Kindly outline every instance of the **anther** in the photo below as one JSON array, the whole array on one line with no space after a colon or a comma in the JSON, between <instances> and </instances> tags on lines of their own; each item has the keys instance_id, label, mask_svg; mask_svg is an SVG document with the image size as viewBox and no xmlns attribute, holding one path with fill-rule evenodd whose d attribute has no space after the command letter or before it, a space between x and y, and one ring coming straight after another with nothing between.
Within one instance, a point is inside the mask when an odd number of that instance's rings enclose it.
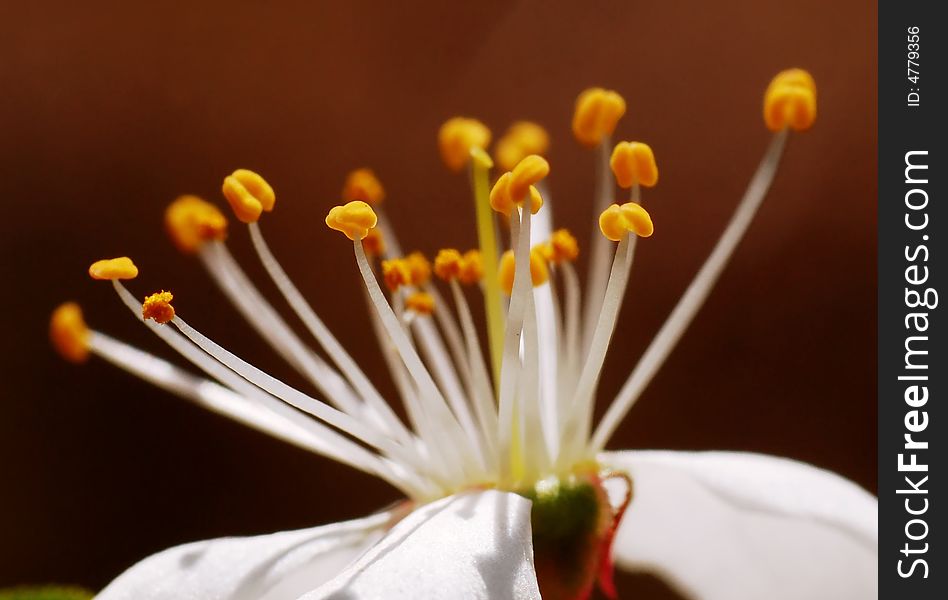
<instances>
[{"instance_id":1,"label":"anther","mask_svg":"<svg viewBox=\"0 0 948 600\"><path fill-rule=\"evenodd\" d=\"M326 225L330 228L344 233L351 241L363 240L368 236L368 232L377 225L377 216L371 207L363 201L353 201L341 206L332 207L325 220Z\"/></svg>"},{"instance_id":2,"label":"anther","mask_svg":"<svg viewBox=\"0 0 948 600\"><path fill-rule=\"evenodd\" d=\"M142 317L146 320L151 319L160 324L164 324L174 319L175 313L174 309L171 303L174 297L170 291L160 291L145 298L142 307Z\"/></svg>"},{"instance_id":3,"label":"anther","mask_svg":"<svg viewBox=\"0 0 948 600\"><path fill-rule=\"evenodd\" d=\"M451 281L459 277L461 273L463 258L460 252L455 249L441 249L435 257L434 266L434 271L437 277L445 281Z\"/></svg>"},{"instance_id":4,"label":"anther","mask_svg":"<svg viewBox=\"0 0 948 600\"><path fill-rule=\"evenodd\" d=\"M779 131L785 128L789 128L800 131L809 129L815 120L817 111L815 82L809 73L801 69L790 69L778 73L769 84L764 96L763 114L766 125L771 131Z\"/></svg>"},{"instance_id":5,"label":"anther","mask_svg":"<svg viewBox=\"0 0 948 600\"><path fill-rule=\"evenodd\" d=\"M182 252L191 253L197 252L204 243L211 240L225 240L227 233L227 219L217 207L196 196L190 195L185 195L179 197L168 206L165 212L165 226L168 233L174 243Z\"/></svg>"},{"instance_id":6,"label":"anther","mask_svg":"<svg viewBox=\"0 0 948 600\"><path fill-rule=\"evenodd\" d=\"M403 286L411 285L411 271L405 259L396 258L382 261L382 266L383 278L389 290L393 292Z\"/></svg>"},{"instance_id":7,"label":"anther","mask_svg":"<svg viewBox=\"0 0 948 600\"><path fill-rule=\"evenodd\" d=\"M454 117L445 122L441 127L438 134L439 151L445 164L453 171L459 171L471 160L472 150L477 149L485 149L491 140L491 132L484 124L475 119L459 117Z\"/></svg>"},{"instance_id":8,"label":"anther","mask_svg":"<svg viewBox=\"0 0 948 600\"><path fill-rule=\"evenodd\" d=\"M383 255L386 248L383 235L379 228L374 228L369 230L366 236L362 241L364 250L367 256L371 257Z\"/></svg>"},{"instance_id":9,"label":"anther","mask_svg":"<svg viewBox=\"0 0 948 600\"><path fill-rule=\"evenodd\" d=\"M630 188L634 185L640 185L646 187L653 187L658 182L658 172L653 152L647 144L639 142L620 142L615 147L610 158L610 166L619 186L626 189Z\"/></svg>"},{"instance_id":10,"label":"anther","mask_svg":"<svg viewBox=\"0 0 948 600\"><path fill-rule=\"evenodd\" d=\"M134 279L138 274L138 268L129 257L119 257L117 258L100 260L95 262L89 267L88 272L93 279L102 280L113 280L118 279L123 280Z\"/></svg>"},{"instance_id":11,"label":"anther","mask_svg":"<svg viewBox=\"0 0 948 600\"><path fill-rule=\"evenodd\" d=\"M559 229L553 233L548 243L544 245L547 259L550 263L557 264L575 261L579 253L578 243L575 237L566 229Z\"/></svg>"},{"instance_id":12,"label":"anther","mask_svg":"<svg viewBox=\"0 0 948 600\"><path fill-rule=\"evenodd\" d=\"M479 250L473 249L464 253L460 266L459 279L463 285L472 285L477 283L483 278L484 274L483 262Z\"/></svg>"},{"instance_id":13,"label":"anther","mask_svg":"<svg viewBox=\"0 0 948 600\"><path fill-rule=\"evenodd\" d=\"M531 154L543 155L549 150L549 135L543 127L535 123L526 121L520 121L513 124L497 142L494 152L494 156L499 167L503 170L512 170L522 159Z\"/></svg>"},{"instance_id":14,"label":"anther","mask_svg":"<svg viewBox=\"0 0 948 600\"><path fill-rule=\"evenodd\" d=\"M508 193L515 202L519 203L525 200L530 188L543 179L548 175L550 170L549 163L542 157L538 155L529 155L520 161L511 172L511 177L509 182Z\"/></svg>"},{"instance_id":15,"label":"anther","mask_svg":"<svg viewBox=\"0 0 948 600\"><path fill-rule=\"evenodd\" d=\"M54 347L63 358L71 362L78 363L84 362L88 358L89 352L89 330L85 322L79 305L73 302L66 302L57 307L51 315L49 331L50 339Z\"/></svg>"},{"instance_id":16,"label":"anther","mask_svg":"<svg viewBox=\"0 0 948 600\"><path fill-rule=\"evenodd\" d=\"M358 200L374 205L383 201L385 197L385 192L381 183L372 170L365 168L361 168L351 171L346 179L342 193L342 201L348 202Z\"/></svg>"},{"instance_id":17,"label":"anther","mask_svg":"<svg viewBox=\"0 0 948 600\"><path fill-rule=\"evenodd\" d=\"M275 194L272 188L258 173L245 169L238 169L225 178L222 187L222 192L238 219L245 223L257 222L263 210L269 212L273 210L275 202Z\"/></svg>"},{"instance_id":18,"label":"anther","mask_svg":"<svg viewBox=\"0 0 948 600\"><path fill-rule=\"evenodd\" d=\"M409 254L404 260L409 270L410 276L410 285L418 287L423 286L430 280L432 269L430 262L421 252L417 251Z\"/></svg>"},{"instance_id":19,"label":"anther","mask_svg":"<svg viewBox=\"0 0 948 600\"><path fill-rule=\"evenodd\" d=\"M574 135L579 142L589 147L593 147L599 144L603 138L612 134L619 119L625 114L626 104L622 96L613 91L600 88L591 88L582 92L578 97L576 102L572 124L572 128Z\"/></svg>"},{"instance_id":20,"label":"anther","mask_svg":"<svg viewBox=\"0 0 948 600\"><path fill-rule=\"evenodd\" d=\"M547 282L549 278L549 271L542 250L538 247L534 247L530 253L530 269L532 285L535 287ZM509 296L512 292L513 288L515 271L515 259L512 251L508 250L502 255L500 263L498 276L502 290Z\"/></svg>"},{"instance_id":21,"label":"anther","mask_svg":"<svg viewBox=\"0 0 948 600\"><path fill-rule=\"evenodd\" d=\"M415 292L406 298L405 305L406 309L421 315L431 315L435 309L435 302L432 296L425 292Z\"/></svg>"},{"instance_id":22,"label":"anther","mask_svg":"<svg viewBox=\"0 0 948 600\"><path fill-rule=\"evenodd\" d=\"M548 173L549 167L545 160L538 156L531 156L520 162L513 172L504 173L496 182L490 192L489 201L492 208L497 212L509 216L516 205L520 205L529 196L531 213L535 214L539 211L543 204L542 196L535 186L529 183L531 180L538 181ZM515 171L520 165L524 165L519 174Z\"/></svg>"},{"instance_id":23,"label":"anther","mask_svg":"<svg viewBox=\"0 0 948 600\"><path fill-rule=\"evenodd\" d=\"M628 232L632 232L641 237L649 237L654 231L651 219L647 211L638 204L630 202L622 205L612 204L600 216L599 221L600 229L605 237L613 241L620 241Z\"/></svg>"}]
</instances>

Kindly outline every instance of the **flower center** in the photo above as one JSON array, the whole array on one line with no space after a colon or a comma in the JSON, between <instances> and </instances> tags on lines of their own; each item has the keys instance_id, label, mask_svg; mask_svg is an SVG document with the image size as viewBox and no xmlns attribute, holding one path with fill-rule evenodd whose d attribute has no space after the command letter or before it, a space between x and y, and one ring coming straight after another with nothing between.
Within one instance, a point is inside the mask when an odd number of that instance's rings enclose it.
<instances>
[{"instance_id":1,"label":"flower center","mask_svg":"<svg viewBox=\"0 0 948 600\"><path fill-rule=\"evenodd\" d=\"M611 547L615 527L631 496L631 481L626 474L598 474L590 472L571 475L563 479L550 478L539 481L532 489L517 492L532 501L531 523L532 527L535 567L543 599L573 600L588 598L597 579L601 590L608 596L613 597ZM625 481L625 498L617 508L613 506L604 486L604 480L619 478Z\"/></svg>"}]
</instances>

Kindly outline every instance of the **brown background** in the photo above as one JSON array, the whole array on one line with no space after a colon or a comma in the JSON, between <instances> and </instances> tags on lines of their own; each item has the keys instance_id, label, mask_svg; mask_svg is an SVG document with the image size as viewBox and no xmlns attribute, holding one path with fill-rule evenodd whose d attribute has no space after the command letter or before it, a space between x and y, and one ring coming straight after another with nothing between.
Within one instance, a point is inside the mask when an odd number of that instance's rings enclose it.
<instances>
[{"instance_id":1,"label":"brown background","mask_svg":"<svg viewBox=\"0 0 948 600\"><path fill-rule=\"evenodd\" d=\"M761 91L776 70L796 65L811 69L819 85L820 116L814 131L793 139L772 193L700 317L619 431L612 447L752 450L794 457L833 469L875 490L875 406L876 3L734 0L725 2L501 3L305 3L266 9L262 3L140 4L31 3L0 9L6 28L0 42L0 142L5 214L0 224L3 336L0 382L0 586L27 581L68 581L99 587L139 557L170 545L200 538L301 527L362 515L397 497L386 485L188 406L95 360L80 368L62 362L46 344L46 320L50 309L65 298L81 301L91 325L165 355L166 348L133 321L106 288L83 275L92 259L128 253L143 269L135 293L171 286L182 315L230 348L294 383L299 381L237 317L192 260L175 253L160 230L164 204L183 191L218 199L220 178L237 166L264 173L278 190L278 209L262 223L275 252L335 332L370 371L381 367L363 319L359 284L348 246L320 224L348 168L374 166L388 187L392 217L405 240L429 253L444 245L470 246L475 240L465 182L442 169L433 141L438 124L456 112L478 116L500 133L514 118L531 118L549 126L557 220L587 239L593 158L568 135L573 99L588 84L610 86L624 93L630 107L618 135L652 143L663 179L646 197L658 233L641 246L630 292L601 387L603 400L615 391L715 241L769 138L759 117ZM243 228L234 227L231 246L269 293Z\"/></svg>"}]
</instances>

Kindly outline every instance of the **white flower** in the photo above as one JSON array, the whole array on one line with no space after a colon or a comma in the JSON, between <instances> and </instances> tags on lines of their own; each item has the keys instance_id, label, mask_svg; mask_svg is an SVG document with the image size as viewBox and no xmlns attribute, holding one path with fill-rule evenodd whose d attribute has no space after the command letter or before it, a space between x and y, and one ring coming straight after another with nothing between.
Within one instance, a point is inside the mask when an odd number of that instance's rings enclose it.
<instances>
[{"instance_id":1,"label":"white flower","mask_svg":"<svg viewBox=\"0 0 948 600\"><path fill-rule=\"evenodd\" d=\"M659 173L649 146L625 141L612 148L610 137L626 105L617 93L596 88L579 95L572 127L579 141L600 151L595 208L602 234L592 241L589 279L583 294L571 263L579 250L565 230L553 231L549 193L544 187L546 133L534 124L518 123L498 142L496 158L506 172L489 188L488 129L474 119L450 119L439 132L439 147L448 167L471 172L480 250L442 250L433 269L451 293L454 310L431 280L432 265L417 253L404 258L381 204L385 192L370 170L353 171L346 183L343 206L332 209L325 222L350 238L365 287L371 321L410 422L406 426L299 293L269 250L257 221L276 201L272 188L256 173L240 169L225 179L223 192L238 218L245 223L265 269L323 351L312 351L255 288L224 246L227 221L215 207L195 197L179 197L166 212L166 223L177 246L200 257L211 275L257 331L328 400L320 401L270 376L216 344L173 313L171 292L154 293L142 306L120 281L138 275L128 258L99 261L89 269L94 278L111 280L120 299L156 334L209 376L206 380L85 326L77 306L65 305L53 313L52 337L64 356L78 361L93 353L189 400L294 444L382 478L406 494L403 503L360 520L257 537L211 540L168 549L133 566L99 594L101 599L540 598L585 598L597 583L612 596L612 566L658 573L688 596L716 600L874 597L876 593L876 499L853 483L815 467L785 459L732 452L604 451L607 441L692 320L751 221L772 180L790 129L806 129L815 117L815 86L805 71L779 73L765 95L764 117L775 136L724 234L598 424L591 423L596 386L630 274L637 238L652 235L652 221L640 203L641 188L655 185ZM485 303L487 359L462 284L479 285ZM492 208L509 219L511 250L501 258ZM610 166L620 186L630 189L630 203L614 205Z\"/></svg>"}]
</instances>

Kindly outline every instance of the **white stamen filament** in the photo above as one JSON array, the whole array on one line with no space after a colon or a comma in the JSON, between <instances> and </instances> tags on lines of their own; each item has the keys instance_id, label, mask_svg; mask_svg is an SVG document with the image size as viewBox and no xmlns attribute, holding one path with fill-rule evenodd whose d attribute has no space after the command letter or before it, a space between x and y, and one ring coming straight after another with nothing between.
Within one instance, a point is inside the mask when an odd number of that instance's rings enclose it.
<instances>
[{"instance_id":1,"label":"white stamen filament","mask_svg":"<svg viewBox=\"0 0 948 600\"><path fill-rule=\"evenodd\" d=\"M387 431L403 442L411 439L411 434L404 426L368 378L314 311L287 275L268 247L257 222L249 224L250 235L261 262L280 291L301 320L326 353L369 406L385 424Z\"/></svg>"},{"instance_id":2,"label":"white stamen filament","mask_svg":"<svg viewBox=\"0 0 948 600\"><path fill-rule=\"evenodd\" d=\"M582 350L587 351L592 341L592 335L597 323L607 282L611 253L610 242L602 236L598 226L598 221L594 220L590 246L585 308L584 312ZM596 218L612 203L614 188L613 178L610 170L609 163L612 146L610 136L605 136L599 146L596 164L594 205L593 213Z\"/></svg>"},{"instance_id":3,"label":"white stamen filament","mask_svg":"<svg viewBox=\"0 0 948 600\"><path fill-rule=\"evenodd\" d=\"M568 461L580 458L576 453L581 453L588 437L594 405L595 391L610 341L616 325L619 312L625 292L634 255L636 235L630 232L624 236L617 246L597 325L571 403L571 411L563 437L570 445L571 452L564 454L564 460Z\"/></svg>"},{"instance_id":4,"label":"white stamen filament","mask_svg":"<svg viewBox=\"0 0 948 600\"><path fill-rule=\"evenodd\" d=\"M528 284L523 276L530 277L529 266L529 236L521 231L523 220L528 232L529 220L521 216L519 220L514 213L510 218L511 241L515 255L515 272L512 292L507 309L507 316L505 324L501 374L499 386L498 400L499 410L498 437L501 460L501 480L510 478L512 466L509 461L512 456L514 438L516 392L520 371L520 336L522 329L522 314L526 296L532 286L532 280ZM526 209L523 213L530 213Z\"/></svg>"},{"instance_id":5,"label":"white stamen filament","mask_svg":"<svg viewBox=\"0 0 948 600\"><path fill-rule=\"evenodd\" d=\"M325 427L317 435L310 429L304 429L294 420L289 420L252 400L212 381L195 376L157 357L142 351L99 332L90 332L89 347L92 352L116 366L176 395L194 402L204 408L232 419L276 438L379 477L412 497L419 498L429 497L436 491L417 477L408 477L404 470L400 475L395 464L382 459Z\"/></svg>"},{"instance_id":6,"label":"white stamen filament","mask_svg":"<svg viewBox=\"0 0 948 600\"><path fill-rule=\"evenodd\" d=\"M494 399L494 394L469 305L457 280L451 280L450 285L460 319L467 349L467 358L472 380L472 389L470 394L473 400L474 409L480 423L488 460L488 464L496 466L497 462L497 412Z\"/></svg>"},{"instance_id":7,"label":"white stamen filament","mask_svg":"<svg viewBox=\"0 0 948 600\"><path fill-rule=\"evenodd\" d=\"M175 316L171 321L185 336L211 356L243 378L294 407L321 420L359 440L388 454L393 458L420 471L426 472L415 452L414 446L409 448L401 445L358 420L301 392L244 361L217 344L189 325L179 316Z\"/></svg>"},{"instance_id":8,"label":"white stamen filament","mask_svg":"<svg viewBox=\"0 0 948 600\"><path fill-rule=\"evenodd\" d=\"M741 201L717 244L658 333L652 341L597 427L590 444L590 452L595 453L603 448L622 420L661 366L707 297L760 206L774 178L788 134L787 129L775 134Z\"/></svg>"},{"instance_id":9,"label":"white stamen filament","mask_svg":"<svg viewBox=\"0 0 948 600\"><path fill-rule=\"evenodd\" d=\"M462 475L470 471L476 471L478 466L474 457L475 450L469 443L459 444L459 440L466 440L466 436L454 416L448 408L443 396L412 345L392 307L387 301L373 273L363 249L361 241L354 241L354 249L357 263L371 301L384 327L401 356L404 363L419 389L419 397L423 404L426 414L438 424L437 433L447 438L448 443L438 449L457 460L459 468L453 471Z\"/></svg>"},{"instance_id":10,"label":"white stamen filament","mask_svg":"<svg viewBox=\"0 0 948 600\"><path fill-rule=\"evenodd\" d=\"M577 274L573 266L568 262L563 262L559 269L563 276L563 283L565 295L565 311L564 318L565 340L565 361L566 365L564 369L568 381L572 382L572 386L562 389L561 394L561 402L560 409L562 415L568 405L564 402L572 396L579 369L579 347L580 339L579 334L580 318L581 290Z\"/></svg>"},{"instance_id":11,"label":"white stamen filament","mask_svg":"<svg viewBox=\"0 0 948 600\"><path fill-rule=\"evenodd\" d=\"M232 257L223 242L213 241L202 245L199 255L209 274L248 322L271 346L313 384L337 408L355 417L363 417L362 404L342 378L335 371L304 344L276 311L264 298ZM373 414L372 425L381 429Z\"/></svg>"}]
</instances>

